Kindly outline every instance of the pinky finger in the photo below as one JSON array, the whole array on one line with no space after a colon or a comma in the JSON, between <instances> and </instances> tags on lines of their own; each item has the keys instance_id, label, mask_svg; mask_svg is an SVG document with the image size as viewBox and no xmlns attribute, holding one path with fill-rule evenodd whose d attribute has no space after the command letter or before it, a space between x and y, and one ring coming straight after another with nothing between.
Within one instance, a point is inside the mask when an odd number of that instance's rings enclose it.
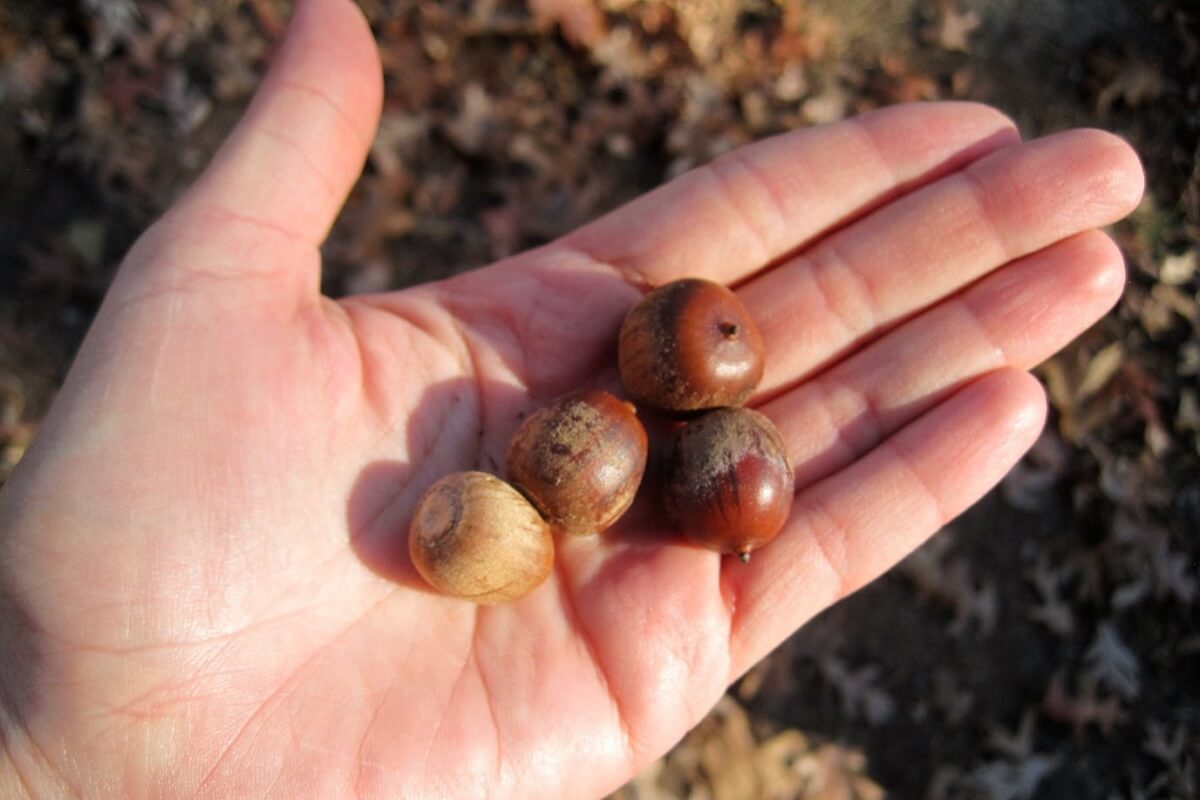
<instances>
[{"instance_id":1,"label":"pinky finger","mask_svg":"<svg viewBox=\"0 0 1200 800\"><path fill-rule=\"evenodd\" d=\"M747 566L726 558L721 579L735 610L730 635L731 681L816 613L882 574L991 489L1034 442L1045 420L1045 398L1039 382L1029 374L1016 370L1001 370L980 378L906 426L856 462L799 492L786 531Z\"/></svg>"}]
</instances>

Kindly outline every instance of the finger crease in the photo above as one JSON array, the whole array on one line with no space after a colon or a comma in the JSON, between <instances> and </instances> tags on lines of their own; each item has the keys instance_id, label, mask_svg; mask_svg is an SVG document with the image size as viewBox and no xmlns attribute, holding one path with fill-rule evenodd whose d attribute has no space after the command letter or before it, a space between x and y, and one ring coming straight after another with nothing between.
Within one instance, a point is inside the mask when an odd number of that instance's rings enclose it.
<instances>
[{"instance_id":1,"label":"finger crease","mask_svg":"<svg viewBox=\"0 0 1200 800\"><path fill-rule=\"evenodd\" d=\"M829 374L819 381L823 400L822 404L833 424L838 439L850 456L846 462L852 462L879 444L884 435L884 427L879 410L868 394L858 389L834 374ZM835 407L833 400L839 390L849 394L854 403L855 411L849 420L844 419L832 409Z\"/></svg>"},{"instance_id":2,"label":"finger crease","mask_svg":"<svg viewBox=\"0 0 1200 800\"><path fill-rule=\"evenodd\" d=\"M317 179L325 191L331 198L340 200L342 194L335 187L333 180L326 174L316 160L310 156L306 149L299 144L296 140L285 134L266 129L258 129L258 133L268 138L278 142L292 149L307 165L310 171Z\"/></svg>"},{"instance_id":3,"label":"finger crease","mask_svg":"<svg viewBox=\"0 0 1200 800\"><path fill-rule=\"evenodd\" d=\"M1012 361L1002 340L993 334L984 321L983 315L978 311L969 294L957 297L955 301L966 313L968 324L974 328L979 338L991 352L993 359L992 367L997 368Z\"/></svg>"},{"instance_id":4,"label":"finger crease","mask_svg":"<svg viewBox=\"0 0 1200 800\"><path fill-rule=\"evenodd\" d=\"M896 461L924 496L935 514L934 530L940 528L954 516L945 505L941 497L934 489L931 483L918 470L914 454L905 447L901 445L898 437L893 437L879 446L887 448L894 456Z\"/></svg>"},{"instance_id":5,"label":"finger crease","mask_svg":"<svg viewBox=\"0 0 1200 800\"><path fill-rule=\"evenodd\" d=\"M365 148L371 145L370 140L364 138L359 128L340 105L324 90L302 83L284 79L280 79L277 85L281 88L312 96L323 102L346 127L352 134L360 145Z\"/></svg>"},{"instance_id":6,"label":"finger crease","mask_svg":"<svg viewBox=\"0 0 1200 800\"><path fill-rule=\"evenodd\" d=\"M574 626L578 630L588 655L594 666L603 691L611 698L614 711L621 733L624 750L630 766L635 768L640 762L630 720L618 693L614 691L612 681L595 645L590 630L579 613L576 601L564 565L559 575L559 594Z\"/></svg>"},{"instance_id":7,"label":"finger crease","mask_svg":"<svg viewBox=\"0 0 1200 800\"><path fill-rule=\"evenodd\" d=\"M492 692L484 669L478 656L479 648L479 635L481 624L480 619L485 612L482 608L476 615L476 621L473 628L469 654L478 674L494 735L495 745L493 767L494 780L490 783L493 788L503 785L502 779L502 745L503 739Z\"/></svg>"},{"instance_id":8,"label":"finger crease","mask_svg":"<svg viewBox=\"0 0 1200 800\"><path fill-rule=\"evenodd\" d=\"M999 251L995 262L1002 264L1012 260L1011 246L1003 232L1003 228L993 208L989 198L996 193L994 187L989 187L974 169L974 164L959 173L976 203L981 217L988 229L989 237Z\"/></svg>"},{"instance_id":9,"label":"finger crease","mask_svg":"<svg viewBox=\"0 0 1200 800\"><path fill-rule=\"evenodd\" d=\"M707 164L706 170L716 183L727 206L732 209L740 219L743 229L750 233L759 250L758 259L761 267L773 259L774 249L771 245L772 238L766 226L758 221L758 215L747 209L745 202L739 200L740 193L735 189L739 179L731 171L748 179L754 184L760 184L762 180L756 172L746 165L744 158L734 150ZM766 189L759 189L764 194L771 195Z\"/></svg>"},{"instance_id":10,"label":"finger crease","mask_svg":"<svg viewBox=\"0 0 1200 800\"><path fill-rule=\"evenodd\" d=\"M858 132L860 140L864 142L870 155L882 171L886 174L888 183L895 192L902 191L907 181L897 170L885 154L886 150L881 144L873 130L865 124L862 117L857 117L852 120L853 124L852 129Z\"/></svg>"},{"instance_id":11,"label":"finger crease","mask_svg":"<svg viewBox=\"0 0 1200 800\"><path fill-rule=\"evenodd\" d=\"M804 274L817 293L822 306L827 309L830 315L841 328L845 339L852 342L857 339L856 328L850 319L848 313L840 307L840 303L835 302L833 295L827 283L826 270L812 258L805 255L803 261L805 268L799 274Z\"/></svg>"},{"instance_id":12,"label":"finger crease","mask_svg":"<svg viewBox=\"0 0 1200 800\"><path fill-rule=\"evenodd\" d=\"M604 259L584 245L573 241L569 236L555 245L563 249L567 258L577 257L590 266L598 267L615 275L627 284L644 292L651 290L657 285L646 272L638 266L638 260L636 256L625 259Z\"/></svg>"},{"instance_id":13,"label":"finger crease","mask_svg":"<svg viewBox=\"0 0 1200 800\"><path fill-rule=\"evenodd\" d=\"M804 500L806 510L817 515L823 524L812 524L808 526L812 531L812 537L822 561L826 566L833 577L835 582L833 598L831 604L849 595L853 589L847 555L847 545L850 535L847 528L828 508L824 500L816 497L811 500ZM837 547L832 543L835 538L842 543Z\"/></svg>"}]
</instances>

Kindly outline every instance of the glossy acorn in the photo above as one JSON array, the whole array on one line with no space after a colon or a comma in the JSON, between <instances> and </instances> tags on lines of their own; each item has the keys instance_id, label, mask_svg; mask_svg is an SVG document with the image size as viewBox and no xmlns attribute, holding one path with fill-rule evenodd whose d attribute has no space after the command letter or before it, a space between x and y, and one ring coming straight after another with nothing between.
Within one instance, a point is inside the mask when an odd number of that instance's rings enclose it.
<instances>
[{"instance_id":1,"label":"glossy acorn","mask_svg":"<svg viewBox=\"0 0 1200 800\"><path fill-rule=\"evenodd\" d=\"M412 562L420 574L440 592L482 604L493 604L512 600L527 594L543 582L550 573L554 558L554 544L549 526L533 506L515 489L500 479L482 472L467 471L449 474L432 485L419 501L410 523L409 546Z\"/></svg>"},{"instance_id":2,"label":"glossy acorn","mask_svg":"<svg viewBox=\"0 0 1200 800\"><path fill-rule=\"evenodd\" d=\"M737 296L725 286L704 279L688 278L671 282L649 293L626 315L619 334L618 351L619 370L625 391L639 405L684 415L719 407L740 405L747 400L763 376L764 346L760 331Z\"/></svg>"},{"instance_id":3,"label":"glossy acorn","mask_svg":"<svg viewBox=\"0 0 1200 800\"><path fill-rule=\"evenodd\" d=\"M782 436L772 422L762 414L742 407L714 410L687 423L673 434L664 452L663 508L672 524L691 539L708 548L749 560L749 554L775 537L787 521L794 495L794 479Z\"/></svg>"},{"instance_id":4,"label":"glossy acorn","mask_svg":"<svg viewBox=\"0 0 1200 800\"><path fill-rule=\"evenodd\" d=\"M590 390L569 394L530 415L512 436L507 455L507 476L555 528L574 535L593 534L612 525L631 505L645 470L647 458L647 436L633 406L604 391Z\"/></svg>"}]
</instances>

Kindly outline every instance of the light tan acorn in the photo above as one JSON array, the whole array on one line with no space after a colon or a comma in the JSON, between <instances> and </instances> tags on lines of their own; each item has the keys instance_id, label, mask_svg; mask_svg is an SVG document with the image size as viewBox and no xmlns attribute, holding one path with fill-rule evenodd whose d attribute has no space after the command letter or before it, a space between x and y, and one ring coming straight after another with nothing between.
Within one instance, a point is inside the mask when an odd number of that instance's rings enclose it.
<instances>
[{"instance_id":1,"label":"light tan acorn","mask_svg":"<svg viewBox=\"0 0 1200 800\"><path fill-rule=\"evenodd\" d=\"M550 573L554 558L554 545L549 526L534 507L515 489L500 479L482 472L469 471L449 474L432 485L420 499L411 520L409 532L409 550L414 566L429 583L441 592L482 604L494 604L519 598L540 585Z\"/></svg>"}]
</instances>

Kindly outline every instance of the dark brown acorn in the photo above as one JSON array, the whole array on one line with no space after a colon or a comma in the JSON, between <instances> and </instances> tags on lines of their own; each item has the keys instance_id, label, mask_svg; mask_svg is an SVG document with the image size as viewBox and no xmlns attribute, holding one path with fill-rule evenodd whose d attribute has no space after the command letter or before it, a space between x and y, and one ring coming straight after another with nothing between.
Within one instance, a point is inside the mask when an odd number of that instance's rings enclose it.
<instances>
[{"instance_id":1,"label":"dark brown acorn","mask_svg":"<svg viewBox=\"0 0 1200 800\"><path fill-rule=\"evenodd\" d=\"M741 405L748 399L763 375L764 347L760 332L740 300L728 288L708 280L689 278L671 282L651 292L625 316L619 335L618 358L621 378L628 395L639 405L684 414L720 407Z\"/></svg>"},{"instance_id":2,"label":"dark brown acorn","mask_svg":"<svg viewBox=\"0 0 1200 800\"><path fill-rule=\"evenodd\" d=\"M647 458L647 436L633 406L601 390L571 393L532 414L514 433L507 454L507 478L517 486L555 528L574 535L593 534L612 525L631 505L643 475Z\"/></svg>"},{"instance_id":3,"label":"dark brown acorn","mask_svg":"<svg viewBox=\"0 0 1200 800\"><path fill-rule=\"evenodd\" d=\"M433 484L420 499L410 523L409 538L410 557L419 573L440 592L482 604L493 604L518 598L540 585L550 573L554 557L554 547L549 525L523 496L504 481L485 473L471 471L451 473Z\"/></svg>"},{"instance_id":4,"label":"dark brown acorn","mask_svg":"<svg viewBox=\"0 0 1200 800\"><path fill-rule=\"evenodd\" d=\"M794 479L781 433L766 416L746 408L729 408L711 411L679 428L669 441L664 454L663 506L671 523L696 542L716 551L738 555L747 562L750 553L776 537L788 518L794 495Z\"/></svg>"}]
</instances>

